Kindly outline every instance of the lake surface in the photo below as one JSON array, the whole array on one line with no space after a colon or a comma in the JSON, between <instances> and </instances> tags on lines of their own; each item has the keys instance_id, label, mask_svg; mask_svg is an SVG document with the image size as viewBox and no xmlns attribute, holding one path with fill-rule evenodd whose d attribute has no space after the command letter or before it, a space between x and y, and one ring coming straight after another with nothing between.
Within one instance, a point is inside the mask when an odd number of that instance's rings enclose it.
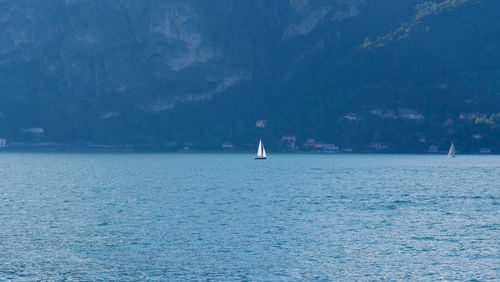
<instances>
[{"instance_id":1,"label":"lake surface","mask_svg":"<svg viewBox=\"0 0 500 282\"><path fill-rule=\"evenodd\" d=\"M254 161L252 155L237 154L27 153L2 152L0 156L0 279L85 280L303 280L321 279L334 280L439 280L500 280L500 156L460 156L451 160L444 156L410 155L272 155L265 161Z\"/></svg>"}]
</instances>

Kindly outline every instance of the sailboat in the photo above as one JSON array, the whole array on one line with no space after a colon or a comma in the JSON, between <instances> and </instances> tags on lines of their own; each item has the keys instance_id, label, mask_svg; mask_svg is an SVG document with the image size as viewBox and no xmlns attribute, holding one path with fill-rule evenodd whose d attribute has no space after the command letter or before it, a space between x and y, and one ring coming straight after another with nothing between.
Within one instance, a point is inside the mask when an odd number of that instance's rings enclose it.
<instances>
[{"instance_id":1,"label":"sailboat","mask_svg":"<svg viewBox=\"0 0 500 282\"><path fill-rule=\"evenodd\" d=\"M449 158L451 158L455 157L456 154L455 149L453 142L452 142L448 155Z\"/></svg>"},{"instance_id":2,"label":"sailboat","mask_svg":"<svg viewBox=\"0 0 500 282\"><path fill-rule=\"evenodd\" d=\"M262 142L262 140L260 140L259 143L257 154L254 159L259 160L263 160L267 159L266 151L265 150L264 146Z\"/></svg>"}]
</instances>

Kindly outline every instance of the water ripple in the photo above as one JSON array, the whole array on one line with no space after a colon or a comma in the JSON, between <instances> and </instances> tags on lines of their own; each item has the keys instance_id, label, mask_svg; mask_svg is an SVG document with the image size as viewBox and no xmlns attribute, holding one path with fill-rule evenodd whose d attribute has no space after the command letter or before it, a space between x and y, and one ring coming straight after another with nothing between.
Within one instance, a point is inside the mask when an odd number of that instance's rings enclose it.
<instances>
[{"instance_id":1,"label":"water ripple","mask_svg":"<svg viewBox=\"0 0 500 282\"><path fill-rule=\"evenodd\" d=\"M265 162L255 162L249 155L175 154L1 153L0 162L6 164L0 173L0 279L25 280L267 280L499 280L500 260L500 156L461 156L452 160L442 156L366 155L274 155Z\"/></svg>"}]
</instances>

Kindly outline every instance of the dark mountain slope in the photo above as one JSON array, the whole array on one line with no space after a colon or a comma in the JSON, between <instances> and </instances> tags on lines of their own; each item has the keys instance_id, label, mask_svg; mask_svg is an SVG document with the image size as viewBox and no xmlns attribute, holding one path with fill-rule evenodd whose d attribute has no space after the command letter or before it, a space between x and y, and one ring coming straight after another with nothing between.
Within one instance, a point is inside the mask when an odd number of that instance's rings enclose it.
<instances>
[{"instance_id":1,"label":"dark mountain slope","mask_svg":"<svg viewBox=\"0 0 500 282\"><path fill-rule=\"evenodd\" d=\"M498 151L500 133L491 115L500 112L500 76L499 3L493 0L389 1L362 0L314 1L143 1L127 0L106 2L90 1L1 1L0 28L4 30L0 47L0 128L10 141L115 144L132 144L157 148L182 148L185 144L202 149L218 149L227 140L240 149L254 148L256 139L264 136L270 149L284 149L280 138L285 135L296 136L298 148L308 137L356 150L425 151L435 145L442 151L454 140L462 151L474 152L485 146ZM265 129L254 128L258 119L269 120ZM34 134L30 128L44 128L43 134Z\"/></svg>"},{"instance_id":2,"label":"dark mountain slope","mask_svg":"<svg viewBox=\"0 0 500 282\"><path fill-rule=\"evenodd\" d=\"M255 140L260 136L265 136L277 145L282 135L295 135L301 142L310 137L361 150L368 149L372 143L382 143L397 151L427 151L431 145L438 145L442 150L446 149L451 141L458 142L464 151L477 151L481 146L497 148L499 133L497 129L474 123L475 119L469 120L460 120L460 113L478 113L488 116L499 111L500 99L498 82L500 61L498 30L500 26L495 20L500 4L483 1L466 3L429 13L414 24L408 34L391 40L380 40L382 46L364 47L365 38L384 37L415 19L419 9L409 9L412 13L401 20L399 12L386 22L378 23L378 17L368 12L347 21L331 24L308 35L306 40L292 43L284 43L281 48L283 56L277 56L281 66L286 65L280 75L260 85L254 85L247 95L240 91L237 99L227 97L216 99L206 108L213 108L218 115L199 119L211 121L202 127L211 133L207 135L224 137L216 140L215 144L228 140L234 140L233 133L241 127L236 136L244 136L249 140ZM269 119L269 127L264 130L252 129L255 120L261 118ZM365 11L382 11L386 4L371 2L364 7ZM402 118L406 112L422 113L422 121ZM375 110L394 113L395 118L382 118L369 112ZM352 112L360 120L348 121L343 117ZM190 131L196 127L194 122L186 127ZM315 42L319 48L309 47Z\"/></svg>"}]
</instances>

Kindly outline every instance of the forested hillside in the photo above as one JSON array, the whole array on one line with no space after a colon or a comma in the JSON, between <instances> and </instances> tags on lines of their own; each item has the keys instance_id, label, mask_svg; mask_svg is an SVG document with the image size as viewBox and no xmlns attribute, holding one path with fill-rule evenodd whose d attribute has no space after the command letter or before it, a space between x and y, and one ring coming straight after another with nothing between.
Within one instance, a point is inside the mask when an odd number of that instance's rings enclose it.
<instances>
[{"instance_id":1,"label":"forested hillside","mask_svg":"<svg viewBox=\"0 0 500 282\"><path fill-rule=\"evenodd\" d=\"M161 0L71 1L0 0L0 138L5 138L11 146L104 146L162 150L253 150L261 137L270 151L335 151L428 152L445 152L452 141L460 152L500 153L500 9L500 2L493 0L386 0L320 0L240 1L218 0L165 1Z\"/></svg>"}]
</instances>

